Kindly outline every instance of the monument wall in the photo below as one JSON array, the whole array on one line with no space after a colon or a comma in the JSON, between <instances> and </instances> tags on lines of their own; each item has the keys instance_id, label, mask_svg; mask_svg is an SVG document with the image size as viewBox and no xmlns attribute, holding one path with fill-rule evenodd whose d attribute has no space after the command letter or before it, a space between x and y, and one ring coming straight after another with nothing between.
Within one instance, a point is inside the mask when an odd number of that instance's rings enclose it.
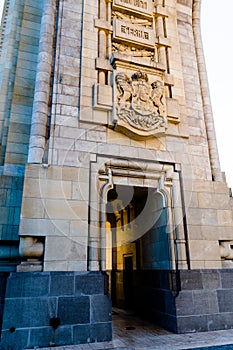
<instances>
[{"instance_id":1,"label":"monument wall","mask_svg":"<svg viewBox=\"0 0 233 350\"><path fill-rule=\"evenodd\" d=\"M55 296L62 304L67 292L66 279L75 280L80 273L87 277L89 272L101 280L107 273L109 280L109 292L115 305L127 308L131 294L134 308L141 300L147 317L176 332L201 331L212 329L231 328L232 324L226 316L227 310L223 305L223 300L233 286L224 284L225 268L229 274L232 266L232 227L233 223L232 198L220 168L200 32L200 0L194 0L115 0L65 1L47 0L36 4L29 0L17 2L6 0L4 16L7 30L3 37L1 49L1 108L2 176L21 176L22 194L17 203L19 230L13 238L20 245L12 266L5 264L5 271L15 271L8 280L6 306L3 318L3 343L6 347L13 342L18 328L24 328L19 346L59 344L68 344L109 339L111 335L110 307L106 286L99 288L105 312L101 316L83 321L76 318L69 319L56 307L42 315L37 327L38 344L31 342L32 330L28 324L12 323L9 314L17 294L15 285L18 279L29 286L31 277L38 288L38 294L29 295L26 287L22 288L20 310L26 312L29 299L37 305L46 299L49 306ZM85 297L84 313L96 314L92 301L92 284L89 280L90 291L69 290L66 302L81 304ZM219 277L219 283L205 285L203 277L208 272ZM51 319L56 320L59 332L63 332L61 338L53 338ZM71 336L84 322L86 329L85 337ZM46 343L41 344L38 335L46 325ZM53 277L58 273L61 277L62 284L56 294L57 283ZM100 337L94 337L101 322L105 324ZM205 296L203 305L198 304L198 295ZM187 309L187 299L192 298L192 308ZM209 301L214 299L216 308L209 308ZM10 226L5 236L11 241ZM41 280L50 282L40 289ZM198 316L202 318L201 328L197 322ZM10 190L16 195L15 187Z\"/></svg>"}]
</instances>

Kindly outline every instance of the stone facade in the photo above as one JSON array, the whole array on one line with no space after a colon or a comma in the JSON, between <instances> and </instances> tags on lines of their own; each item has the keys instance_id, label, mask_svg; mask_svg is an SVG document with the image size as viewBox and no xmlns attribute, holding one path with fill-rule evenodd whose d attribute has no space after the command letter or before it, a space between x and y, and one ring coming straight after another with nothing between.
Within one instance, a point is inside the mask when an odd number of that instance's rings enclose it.
<instances>
[{"instance_id":1,"label":"stone facade","mask_svg":"<svg viewBox=\"0 0 233 350\"><path fill-rule=\"evenodd\" d=\"M229 306L223 306L224 296L228 297L231 284L226 288L220 282L216 285L195 287L199 280L210 274L223 280L233 266L232 230L233 224L232 198L220 168L200 32L200 0L131 0L91 0L87 2L68 0L45 0L35 4L33 0L5 1L1 30L0 55L1 189L3 197L1 204L1 245L2 249L0 271L13 274L8 279L3 319L2 342L6 349L13 344L20 327L19 347L49 345L54 323L63 321L56 304L52 314L44 312L36 334L33 327L18 320L13 325L9 314L18 292L13 285L18 280L26 283L21 295L21 311L28 313L40 303L58 302L66 297L66 281L82 273L88 287L87 293L68 293L67 310L89 298L83 309L98 317L85 323L76 318L76 311L69 322L56 324L57 330L63 336L54 338L53 344L68 344L109 339L111 331L109 303L104 301L100 310L91 302L92 288L88 281L88 273L92 272L100 282L103 277L99 270L108 275L109 291L113 304L122 307L137 308L139 301L145 301L144 313L149 318L176 332L197 331L212 329L231 328L233 323L225 317ZM62 287L48 283L42 293L43 281L49 279L60 273ZM197 312L199 294L205 296L201 314ZM85 337L72 332L87 323ZM30 283L38 284L38 294L33 288L33 298L29 295ZM106 285L98 294L101 300L107 300ZM39 333L44 326L46 333L46 345ZM217 303L209 309L209 301L213 295ZM193 310L187 309L187 301L191 297ZM100 326L106 330L95 337ZM199 315L202 319L201 328L196 320ZM57 289L55 300L51 289ZM6 191L6 183L12 185Z\"/></svg>"}]
</instances>

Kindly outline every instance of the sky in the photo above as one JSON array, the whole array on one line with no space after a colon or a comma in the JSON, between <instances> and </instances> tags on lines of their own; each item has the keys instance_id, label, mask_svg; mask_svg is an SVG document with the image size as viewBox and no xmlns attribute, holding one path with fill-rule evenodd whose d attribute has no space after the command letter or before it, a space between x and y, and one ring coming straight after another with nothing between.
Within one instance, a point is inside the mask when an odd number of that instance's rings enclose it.
<instances>
[{"instance_id":1,"label":"sky","mask_svg":"<svg viewBox=\"0 0 233 350\"><path fill-rule=\"evenodd\" d=\"M2 13L3 6L4 4L4 0L0 0L0 16ZM1 19L1 15L0 17ZM0 19L0 21L1 21L1 20Z\"/></svg>"},{"instance_id":2,"label":"sky","mask_svg":"<svg viewBox=\"0 0 233 350\"><path fill-rule=\"evenodd\" d=\"M233 30L233 0L202 0L201 23L202 37L208 77L216 134L221 166L221 170L226 173L226 179L229 187L233 188L233 161L231 157L231 152L233 152L233 96L232 92L233 88L233 42L232 38ZM4 1L0 0L0 19Z\"/></svg>"},{"instance_id":3,"label":"sky","mask_svg":"<svg viewBox=\"0 0 233 350\"><path fill-rule=\"evenodd\" d=\"M206 63L213 113L219 153L221 166L221 170L225 172L228 185L233 191L233 157L230 156L233 151L233 84L233 42L232 38L233 30L233 0L202 0L201 21L202 38Z\"/></svg>"}]
</instances>

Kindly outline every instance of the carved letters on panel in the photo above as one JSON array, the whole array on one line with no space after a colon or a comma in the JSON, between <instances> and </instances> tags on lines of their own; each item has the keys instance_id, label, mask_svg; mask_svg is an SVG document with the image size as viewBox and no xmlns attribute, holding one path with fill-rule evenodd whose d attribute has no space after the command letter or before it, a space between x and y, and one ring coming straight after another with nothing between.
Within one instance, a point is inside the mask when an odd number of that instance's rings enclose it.
<instances>
[{"instance_id":1,"label":"carved letters on panel","mask_svg":"<svg viewBox=\"0 0 233 350\"><path fill-rule=\"evenodd\" d=\"M164 96L164 85L162 81L158 79L150 83L147 74L139 70L130 77L122 72L118 73L115 78L118 91L118 100L116 108L116 114L118 118L133 128L144 131L151 131L162 127L166 127L165 105Z\"/></svg>"},{"instance_id":2,"label":"carved letters on panel","mask_svg":"<svg viewBox=\"0 0 233 350\"><path fill-rule=\"evenodd\" d=\"M154 34L154 30L151 28L147 28L146 26L138 25L128 22L117 19L115 19L113 29L114 27L113 35L113 39L123 39L129 42L133 43L137 43L146 47L154 48L155 39Z\"/></svg>"}]
</instances>

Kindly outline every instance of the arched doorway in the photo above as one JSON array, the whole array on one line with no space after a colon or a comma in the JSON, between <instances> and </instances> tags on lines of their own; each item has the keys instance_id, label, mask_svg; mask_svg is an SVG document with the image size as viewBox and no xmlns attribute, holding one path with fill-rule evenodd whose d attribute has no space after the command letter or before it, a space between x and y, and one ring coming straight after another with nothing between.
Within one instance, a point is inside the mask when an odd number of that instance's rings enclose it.
<instances>
[{"instance_id":1,"label":"arched doorway","mask_svg":"<svg viewBox=\"0 0 233 350\"><path fill-rule=\"evenodd\" d=\"M164 203L164 196L155 188L121 185L115 185L112 189L108 191L106 209L106 231L108 246L106 252L106 265L110 278L110 289L113 305L118 307L132 310L148 318L153 318L151 311L153 307L153 303L148 303L153 297L157 284L159 285L157 279L160 274L155 272L170 269L170 260L169 235L167 231L167 209ZM157 309L155 303L153 308Z\"/></svg>"}]
</instances>

